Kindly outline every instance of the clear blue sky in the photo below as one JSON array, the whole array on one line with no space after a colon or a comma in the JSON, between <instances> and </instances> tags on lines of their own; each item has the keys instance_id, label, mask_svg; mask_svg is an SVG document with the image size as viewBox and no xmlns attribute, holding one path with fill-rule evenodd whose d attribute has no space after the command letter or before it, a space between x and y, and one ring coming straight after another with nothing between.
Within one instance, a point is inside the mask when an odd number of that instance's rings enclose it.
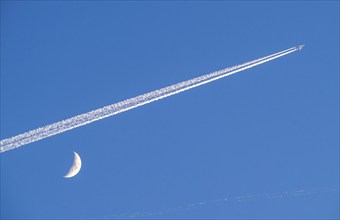
<instances>
[{"instance_id":1,"label":"clear blue sky","mask_svg":"<svg viewBox=\"0 0 340 220\"><path fill-rule=\"evenodd\" d=\"M82 113L216 70L238 64L301 44L307 45L303 50L212 83L189 91L5 153L1 154L1 218L101 218L138 211L148 213L189 204L235 196L307 189L339 187L339 1L239 2L166 2L54 1L1 1L1 139L5 138ZM339 218L339 191L295 197L202 205L193 210L183 210L155 217L162 218L214 218ZM73 160L73 151L78 152L83 162L82 170L75 178L63 179Z\"/></svg>"}]
</instances>

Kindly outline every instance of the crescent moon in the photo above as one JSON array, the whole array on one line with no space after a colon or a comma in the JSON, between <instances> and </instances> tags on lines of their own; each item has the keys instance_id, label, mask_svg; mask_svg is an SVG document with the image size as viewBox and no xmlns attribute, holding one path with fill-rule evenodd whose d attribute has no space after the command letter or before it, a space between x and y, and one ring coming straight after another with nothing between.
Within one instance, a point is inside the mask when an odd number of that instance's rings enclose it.
<instances>
[{"instance_id":1,"label":"crescent moon","mask_svg":"<svg viewBox=\"0 0 340 220\"><path fill-rule=\"evenodd\" d=\"M75 151L74 153L74 160L72 165L70 169L66 175L65 174L64 178L70 178L75 176L80 171L81 167L81 160L79 156Z\"/></svg>"}]
</instances>

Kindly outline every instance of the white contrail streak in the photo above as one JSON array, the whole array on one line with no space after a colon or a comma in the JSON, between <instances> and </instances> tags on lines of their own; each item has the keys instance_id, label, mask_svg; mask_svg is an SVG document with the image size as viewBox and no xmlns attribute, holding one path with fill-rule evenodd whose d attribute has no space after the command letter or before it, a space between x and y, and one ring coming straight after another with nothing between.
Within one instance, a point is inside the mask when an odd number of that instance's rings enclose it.
<instances>
[{"instance_id":1,"label":"white contrail streak","mask_svg":"<svg viewBox=\"0 0 340 220\"><path fill-rule=\"evenodd\" d=\"M156 211L144 212L140 211L131 213L125 213L112 215L103 219L129 219L140 218L145 219L153 217L154 218L162 218L162 219L166 218L166 215L169 215L196 209L203 208L209 206L225 205L229 204L238 203L249 202L261 200L265 200L278 199L298 197L306 196L310 196L322 193L339 193L339 188L320 188L316 189L303 189L292 191L285 191L269 193L261 193L251 194L243 196L238 196L226 197L218 199L193 203L166 209Z\"/></svg>"},{"instance_id":2,"label":"white contrail streak","mask_svg":"<svg viewBox=\"0 0 340 220\"><path fill-rule=\"evenodd\" d=\"M199 86L239 72L272 60L296 51L301 50L302 46L293 47L265 57L261 58L239 65L224 69L173 85L157 90L123 101L110 105L64 120L33 130L24 133L10 138L4 139L0 141L0 153L43 139L93 122L134 108L162 99Z\"/></svg>"}]
</instances>

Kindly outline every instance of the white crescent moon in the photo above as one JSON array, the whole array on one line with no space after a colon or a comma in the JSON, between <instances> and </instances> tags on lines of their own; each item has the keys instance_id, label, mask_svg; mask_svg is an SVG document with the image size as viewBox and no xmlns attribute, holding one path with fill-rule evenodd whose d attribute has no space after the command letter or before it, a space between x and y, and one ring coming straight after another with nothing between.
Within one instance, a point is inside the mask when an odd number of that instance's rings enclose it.
<instances>
[{"instance_id":1,"label":"white crescent moon","mask_svg":"<svg viewBox=\"0 0 340 220\"><path fill-rule=\"evenodd\" d=\"M75 151L74 153L74 161L72 165L72 166L68 172L64 177L66 178L70 178L76 175L80 171L81 167L81 160L79 156Z\"/></svg>"}]
</instances>

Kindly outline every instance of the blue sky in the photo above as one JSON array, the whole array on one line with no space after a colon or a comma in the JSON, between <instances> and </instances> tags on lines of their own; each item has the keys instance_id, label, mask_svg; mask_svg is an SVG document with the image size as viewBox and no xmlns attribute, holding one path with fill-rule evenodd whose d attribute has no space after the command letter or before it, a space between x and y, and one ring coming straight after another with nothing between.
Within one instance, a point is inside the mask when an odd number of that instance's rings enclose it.
<instances>
[{"instance_id":1,"label":"blue sky","mask_svg":"<svg viewBox=\"0 0 340 220\"><path fill-rule=\"evenodd\" d=\"M239 2L147 2L75 1L71 2L35 1L1 1L1 139L67 118L216 70L238 64L301 44L307 45L303 50L212 83L183 93L5 153L1 154L1 218L104 218L138 211L149 213L190 204L253 194L325 188L339 189L339 1ZM153 217L162 218L339 218L339 191L325 193L321 191L317 194L276 199L258 199L247 202L234 202L200 206L192 210L182 210ZM82 170L75 178L63 179L72 162L74 151L78 152L83 162Z\"/></svg>"}]
</instances>

